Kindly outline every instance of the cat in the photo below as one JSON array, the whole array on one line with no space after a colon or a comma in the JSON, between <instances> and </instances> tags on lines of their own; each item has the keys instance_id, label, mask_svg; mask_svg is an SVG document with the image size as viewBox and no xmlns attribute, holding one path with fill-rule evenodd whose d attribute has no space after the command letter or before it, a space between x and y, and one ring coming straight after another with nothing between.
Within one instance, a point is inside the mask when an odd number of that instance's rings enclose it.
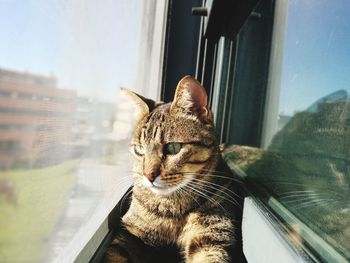
<instances>
[{"instance_id":1,"label":"cat","mask_svg":"<svg viewBox=\"0 0 350 263\"><path fill-rule=\"evenodd\" d=\"M230 171L221 158L219 144L216 137L213 122L213 113L209 110L207 93L202 85L191 76L186 76L178 82L173 102L169 103L156 102L124 89L123 92L129 96L136 105L137 113L137 124L130 145L134 165L133 169L134 181L130 207L121 220L121 227L105 254L105 262L177 262L181 261L194 263L213 262L246 262L242 252L241 236L242 194L240 182Z\"/></svg>"}]
</instances>

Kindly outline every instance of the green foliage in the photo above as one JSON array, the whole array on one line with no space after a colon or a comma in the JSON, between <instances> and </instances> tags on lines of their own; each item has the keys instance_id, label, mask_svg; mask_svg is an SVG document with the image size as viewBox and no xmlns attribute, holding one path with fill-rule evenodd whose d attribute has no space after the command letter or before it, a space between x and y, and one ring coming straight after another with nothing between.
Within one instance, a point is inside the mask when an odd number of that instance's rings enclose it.
<instances>
[{"instance_id":1,"label":"green foliage","mask_svg":"<svg viewBox=\"0 0 350 263\"><path fill-rule=\"evenodd\" d=\"M1 262L40 262L47 246L46 241L52 232L64 209L67 199L76 180L75 169L77 165L77 161L71 161L54 166L42 169L17 171L8 171L0 173L0 179L4 182L9 182L15 195L15 200L10 203L0 191L0 256Z\"/></svg>"}]
</instances>

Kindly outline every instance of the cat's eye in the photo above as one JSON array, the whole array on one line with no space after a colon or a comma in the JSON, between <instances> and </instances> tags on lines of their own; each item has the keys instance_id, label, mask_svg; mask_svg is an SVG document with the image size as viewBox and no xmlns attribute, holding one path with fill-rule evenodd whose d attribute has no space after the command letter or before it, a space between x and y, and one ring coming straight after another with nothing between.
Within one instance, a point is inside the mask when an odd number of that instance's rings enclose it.
<instances>
[{"instance_id":1,"label":"cat's eye","mask_svg":"<svg viewBox=\"0 0 350 263\"><path fill-rule=\"evenodd\" d=\"M145 150L143 146L138 144L136 145L134 145L134 151L137 155L142 156L145 154Z\"/></svg>"},{"instance_id":2,"label":"cat's eye","mask_svg":"<svg viewBox=\"0 0 350 263\"><path fill-rule=\"evenodd\" d=\"M179 143L170 143L165 145L165 154L175 155L175 154L179 153L182 147L183 146Z\"/></svg>"}]
</instances>

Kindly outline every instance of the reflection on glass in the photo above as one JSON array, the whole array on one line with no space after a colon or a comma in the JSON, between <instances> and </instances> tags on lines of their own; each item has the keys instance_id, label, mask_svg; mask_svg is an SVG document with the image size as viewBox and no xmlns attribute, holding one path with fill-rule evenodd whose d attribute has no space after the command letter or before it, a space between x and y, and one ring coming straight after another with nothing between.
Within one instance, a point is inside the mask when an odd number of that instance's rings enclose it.
<instances>
[{"instance_id":1,"label":"reflection on glass","mask_svg":"<svg viewBox=\"0 0 350 263\"><path fill-rule=\"evenodd\" d=\"M313 234L288 215L290 212L336 250L343 259L336 262L346 262L346 259L350 259L350 98L345 90L340 90L320 99L306 110L294 114L274 137L268 149L264 150L250 147L234 146L227 149L225 155L226 160L237 165L247 178L263 188L286 208L278 206L267 198L266 202L285 220L290 231L292 242L299 246L312 245L316 252L324 261L333 262L338 258L334 252L313 238Z\"/></svg>"},{"instance_id":2,"label":"reflection on glass","mask_svg":"<svg viewBox=\"0 0 350 263\"><path fill-rule=\"evenodd\" d=\"M138 37L140 14L140 1L134 0L125 5L119 1L100 2L94 1L0 1L0 100L0 262L68 262L67 258L74 260L76 249L81 249L129 186L129 170L125 136L130 131L129 112L118 100L118 87L123 86L133 87L136 79ZM125 23L130 26L124 30Z\"/></svg>"},{"instance_id":3,"label":"reflection on glass","mask_svg":"<svg viewBox=\"0 0 350 263\"><path fill-rule=\"evenodd\" d=\"M245 172L247 176L263 188L286 208L279 210L285 220L290 212L307 227L294 222L287 226L295 242L300 243L307 242L313 246L313 252L325 261L334 262L345 262L350 259L350 96L350 18L348 14L350 10L350 2L345 0L327 1L304 1L290 0L288 4L288 15L283 54L282 77L279 104L279 115L276 120L278 129L274 133L270 144L266 149L242 148L234 147L229 155ZM309 228L324 241L318 242L307 230ZM266 201L272 206L271 200ZM329 244L331 249L326 248Z\"/></svg>"},{"instance_id":4,"label":"reflection on glass","mask_svg":"<svg viewBox=\"0 0 350 263\"><path fill-rule=\"evenodd\" d=\"M277 160L271 168L271 172L266 174L261 180L276 195L277 199L342 255L350 260L350 100L349 96L350 88L350 35L349 31L350 21L348 14L350 7L350 2L343 0L329 1L297 1L293 0L288 3L288 19L286 31L286 43L284 51L281 92L278 125L280 129L275 135L267 150L276 155Z\"/></svg>"},{"instance_id":5,"label":"reflection on glass","mask_svg":"<svg viewBox=\"0 0 350 263\"><path fill-rule=\"evenodd\" d=\"M294 115L289 121L275 136L269 148L249 170L249 176L253 177L268 188L280 202L317 233L334 246L345 256L349 258L350 244L350 160L350 101L348 96L338 97L337 95L347 93L339 91L318 101L307 110Z\"/></svg>"}]
</instances>

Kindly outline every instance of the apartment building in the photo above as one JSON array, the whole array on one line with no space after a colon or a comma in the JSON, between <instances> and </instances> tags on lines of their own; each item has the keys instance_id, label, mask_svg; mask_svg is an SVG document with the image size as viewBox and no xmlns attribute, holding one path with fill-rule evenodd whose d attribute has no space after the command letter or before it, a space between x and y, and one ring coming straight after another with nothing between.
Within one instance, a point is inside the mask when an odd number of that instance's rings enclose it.
<instances>
[{"instance_id":1,"label":"apartment building","mask_svg":"<svg viewBox=\"0 0 350 263\"><path fill-rule=\"evenodd\" d=\"M0 68L0 166L6 168L12 168L16 162L16 166L35 165L44 165L49 162L48 152L52 158L58 159L51 156L65 156L64 152L64 144L70 140L71 128L74 116L76 101L76 92L69 90L61 89L57 87L57 79L53 76L45 76L24 72L9 70Z\"/></svg>"}]
</instances>

